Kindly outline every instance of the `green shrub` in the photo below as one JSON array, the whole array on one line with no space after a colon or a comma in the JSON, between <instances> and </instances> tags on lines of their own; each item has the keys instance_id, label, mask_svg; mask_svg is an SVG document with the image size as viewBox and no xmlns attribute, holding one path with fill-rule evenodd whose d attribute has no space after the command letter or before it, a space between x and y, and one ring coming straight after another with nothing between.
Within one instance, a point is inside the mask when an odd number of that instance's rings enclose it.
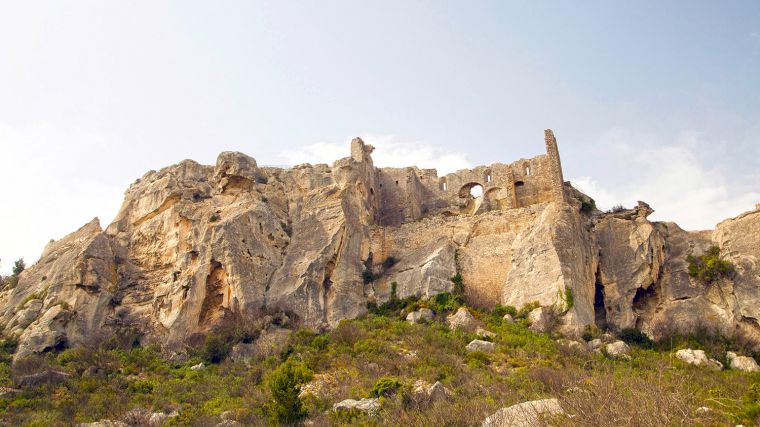
<instances>
[{"instance_id":1,"label":"green shrub","mask_svg":"<svg viewBox=\"0 0 760 427\"><path fill-rule=\"evenodd\" d=\"M502 317L507 314L513 317L513 318L517 316L518 312L516 308L510 305L504 306L497 304L494 308L492 312L493 316Z\"/></svg>"},{"instance_id":2,"label":"green shrub","mask_svg":"<svg viewBox=\"0 0 760 427\"><path fill-rule=\"evenodd\" d=\"M594 200L592 199L588 199L590 200L581 200L581 206L580 211L585 213L589 213L591 212L597 208Z\"/></svg>"},{"instance_id":3,"label":"green shrub","mask_svg":"<svg viewBox=\"0 0 760 427\"><path fill-rule=\"evenodd\" d=\"M599 331L597 327L595 326L590 325L586 325L581 336L584 341L591 341L599 336Z\"/></svg>"},{"instance_id":4,"label":"green shrub","mask_svg":"<svg viewBox=\"0 0 760 427\"><path fill-rule=\"evenodd\" d=\"M376 381L373 387L372 392L372 396L377 397L388 397L394 395L398 391L401 386L400 382L396 378L390 377L382 377Z\"/></svg>"},{"instance_id":5,"label":"green shrub","mask_svg":"<svg viewBox=\"0 0 760 427\"><path fill-rule=\"evenodd\" d=\"M430 309L437 313L440 313L454 311L464 304L463 298L460 295L447 292L437 294L429 299L427 305Z\"/></svg>"},{"instance_id":6,"label":"green shrub","mask_svg":"<svg viewBox=\"0 0 760 427\"><path fill-rule=\"evenodd\" d=\"M311 380L313 376L312 371L301 362L290 359L279 366L272 372L267 381L267 385L272 395L273 400L267 405L267 411L270 421L277 424L293 424L305 417L307 414L299 397L300 387L305 383Z\"/></svg>"},{"instance_id":7,"label":"green shrub","mask_svg":"<svg viewBox=\"0 0 760 427\"><path fill-rule=\"evenodd\" d=\"M564 310L567 311L571 309L574 305L574 296L571 288L565 288L563 301L564 299Z\"/></svg>"},{"instance_id":8,"label":"green shrub","mask_svg":"<svg viewBox=\"0 0 760 427\"><path fill-rule=\"evenodd\" d=\"M212 213L212 214L209 218L209 222L215 222L220 220L220 216L216 213Z\"/></svg>"},{"instance_id":9,"label":"green shrub","mask_svg":"<svg viewBox=\"0 0 760 427\"><path fill-rule=\"evenodd\" d=\"M456 273L451 279L451 280L454 284L454 288L453 293L457 295L463 295L464 293L464 286L463 279L461 275L462 274Z\"/></svg>"},{"instance_id":10,"label":"green shrub","mask_svg":"<svg viewBox=\"0 0 760 427\"><path fill-rule=\"evenodd\" d=\"M620 335L620 339L627 343L637 345L644 348L653 348L654 343L649 337L640 331L634 328L627 328L622 330Z\"/></svg>"},{"instance_id":11,"label":"green shrub","mask_svg":"<svg viewBox=\"0 0 760 427\"><path fill-rule=\"evenodd\" d=\"M532 301L534 302L527 303L522 307L520 309L517 314L517 317L521 318L525 318L532 311L540 307L540 303L537 301Z\"/></svg>"},{"instance_id":12,"label":"green shrub","mask_svg":"<svg viewBox=\"0 0 760 427\"><path fill-rule=\"evenodd\" d=\"M234 345L243 342L252 342L255 337L252 332L240 327L235 326L231 327L226 327L219 330L206 336L203 348L201 352L201 356L206 362L210 363L217 364L224 360L229 354Z\"/></svg>"},{"instance_id":13,"label":"green shrub","mask_svg":"<svg viewBox=\"0 0 760 427\"><path fill-rule=\"evenodd\" d=\"M734 272L734 265L729 261L721 259L720 254L720 248L717 246L712 246L703 254L697 257L691 255L687 255L686 259L689 264L688 269L690 277L698 278L704 282L709 283L716 279L723 277L731 277Z\"/></svg>"}]
</instances>

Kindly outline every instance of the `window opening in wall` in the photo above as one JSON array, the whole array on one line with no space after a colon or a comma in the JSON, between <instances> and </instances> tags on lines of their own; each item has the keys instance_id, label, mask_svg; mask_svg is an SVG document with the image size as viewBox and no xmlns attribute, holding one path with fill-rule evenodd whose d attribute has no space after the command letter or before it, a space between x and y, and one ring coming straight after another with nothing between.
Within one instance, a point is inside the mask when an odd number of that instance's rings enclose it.
<instances>
[{"instance_id":1,"label":"window opening in wall","mask_svg":"<svg viewBox=\"0 0 760 427\"><path fill-rule=\"evenodd\" d=\"M395 181L395 184L398 185L399 183L399 181Z\"/></svg>"},{"instance_id":2,"label":"window opening in wall","mask_svg":"<svg viewBox=\"0 0 760 427\"><path fill-rule=\"evenodd\" d=\"M445 181L443 184L443 190L446 191L447 189L447 184Z\"/></svg>"},{"instance_id":3,"label":"window opening in wall","mask_svg":"<svg viewBox=\"0 0 760 427\"><path fill-rule=\"evenodd\" d=\"M477 198L482 197L483 193L483 187L479 184L472 186L470 189L470 194L473 198Z\"/></svg>"},{"instance_id":4,"label":"window opening in wall","mask_svg":"<svg viewBox=\"0 0 760 427\"><path fill-rule=\"evenodd\" d=\"M531 174L530 166L526 166L525 168L525 172L526 176L530 176Z\"/></svg>"},{"instance_id":5,"label":"window opening in wall","mask_svg":"<svg viewBox=\"0 0 760 427\"><path fill-rule=\"evenodd\" d=\"M492 181L492 177L489 173L489 175L487 175L487 182L491 182Z\"/></svg>"},{"instance_id":6,"label":"window opening in wall","mask_svg":"<svg viewBox=\"0 0 760 427\"><path fill-rule=\"evenodd\" d=\"M515 183L515 187L519 187L524 185L524 182L522 181L516 181Z\"/></svg>"}]
</instances>

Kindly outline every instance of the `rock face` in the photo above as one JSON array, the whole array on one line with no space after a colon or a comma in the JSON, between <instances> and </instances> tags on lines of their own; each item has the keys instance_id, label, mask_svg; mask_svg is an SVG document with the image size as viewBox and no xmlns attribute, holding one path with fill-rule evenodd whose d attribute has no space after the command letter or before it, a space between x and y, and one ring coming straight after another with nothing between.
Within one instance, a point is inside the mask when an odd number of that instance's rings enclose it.
<instances>
[{"instance_id":1,"label":"rock face","mask_svg":"<svg viewBox=\"0 0 760 427\"><path fill-rule=\"evenodd\" d=\"M46 247L39 261L21 274L17 286L0 290L0 327L20 338L17 357L70 346L91 344L115 332L137 331L140 340L176 349L179 343L228 322L246 321L284 312L298 324L314 329L332 328L341 320L364 314L368 302L383 303L392 297L427 296L454 290L453 277L461 278L468 302L477 306L511 305L519 308L534 301L558 314L557 327L567 335L579 335L587 324L614 331L635 327L655 338L709 327L726 335L738 334L760 344L760 209L720 223L714 231L688 232L671 223L650 222L647 217L653 210L642 201L633 209L604 213L592 208L588 197L564 182L555 135L545 132L546 154L508 164L496 163L439 177L434 169L374 167L370 147L357 138L351 143L351 155L330 165L301 165L286 169L259 166L253 158L237 152L222 152L213 167L187 161L145 174L128 188L117 218L104 231L97 219ZM714 244L722 247L722 256L736 265L736 276L705 283L688 276L686 255L699 254ZM451 327L476 328L473 316L465 312L454 315ZM472 197L470 189L481 185L484 195Z\"/></svg>"}]
</instances>

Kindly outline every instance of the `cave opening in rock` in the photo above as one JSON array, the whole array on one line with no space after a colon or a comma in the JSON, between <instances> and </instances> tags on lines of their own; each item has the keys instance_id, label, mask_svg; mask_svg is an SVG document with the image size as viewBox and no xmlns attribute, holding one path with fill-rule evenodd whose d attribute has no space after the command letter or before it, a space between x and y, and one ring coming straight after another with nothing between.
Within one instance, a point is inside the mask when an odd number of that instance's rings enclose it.
<instances>
[{"instance_id":1,"label":"cave opening in rock","mask_svg":"<svg viewBox=\"0 0 760 427\"><path fill-rule=\"evenodd\" d=\"M632 302L632 308L637 317L636 327L640 329L643 321L642 316L653 311L656 304L656 291L654 283L647 288L637 288L637 289Z\"/></svg>"},{"instance_id":2,"label":"cave opening in rock","mask_svg":"<svg viewBox=\"0 0 760 427\"><path fill-rule=\"evenodd\" d=\"M601 330L606 330L607 327L606 310L604 299L604 287L599 279L599 272L597 271L595 284L594 307L595 321L595 325Z\"/></svg>"}]
</instances>

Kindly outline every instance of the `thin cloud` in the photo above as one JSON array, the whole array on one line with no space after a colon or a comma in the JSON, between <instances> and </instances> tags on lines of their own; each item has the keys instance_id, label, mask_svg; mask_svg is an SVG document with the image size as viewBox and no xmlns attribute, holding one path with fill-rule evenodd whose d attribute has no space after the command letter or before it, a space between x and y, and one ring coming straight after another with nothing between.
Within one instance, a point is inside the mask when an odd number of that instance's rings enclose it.
<instances>
[{"instance_id":1,"label":"thin cloud","mask_svg":"<svg viewBox=\"0 0 760 427\"><path fill-rule=\"evenodd\" d=\"M462 153L448 151L424 142L408 141L401 141L393 136L369 135L361 136L365 143L373 145L375 149L372 155L375 165L381 167L396 167L417 166L421 168L436 168L440 176L461 169L470 168L471 164ZM286 164L291 165L306 163L324 163L331 164L334 160L348 156L350 152L350 138L342 143L319 142L301 147L293 150L284 150L280 155Z\"/></svg>"},{"instance_id":2,"label":"thin cloud","mask_svg":"<svg viewBox=\"0 0 760 427\"><path fill-rule=\"evenodd\" d=\"M687 230L712 229L721 220L752 209L760 199L760 192L749 186L753 179L747 179L746 183L730 181L725 170L710 165L709 160L700 156L701 148L711 144L700 140L700 133L691 131L683 132L669 145L643 146L634 132L609 131L602 139L607 143L604 161L626 165L625 169L636 172L631 176L612 184L590 176L575 177L570 180L580 189L595 199L600 209L608 209L617 204L630 207L639 199L648 203L656 210L651 219L662 221L674 221Z\"/></svg>"}]
</instances>

